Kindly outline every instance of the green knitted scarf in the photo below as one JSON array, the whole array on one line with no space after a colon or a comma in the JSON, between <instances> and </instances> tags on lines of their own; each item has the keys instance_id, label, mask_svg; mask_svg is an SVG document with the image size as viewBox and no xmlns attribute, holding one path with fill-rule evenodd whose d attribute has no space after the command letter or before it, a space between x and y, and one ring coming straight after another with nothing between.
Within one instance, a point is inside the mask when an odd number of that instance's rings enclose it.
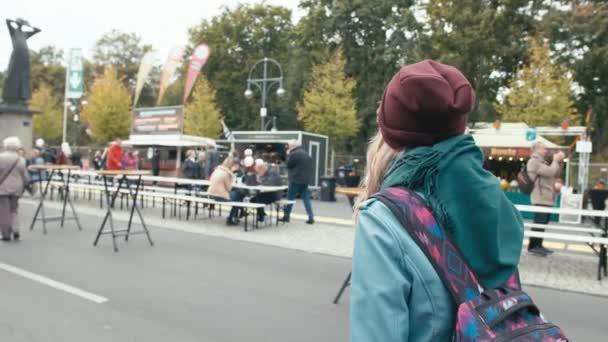
<instances>
[{"instance_id":1,"label":"green knitted scarf","mask_svg":"<svg viewBox=\"0 0 608 342\"><path fill-rule=\"evenodd\" d=\"M401 186L417 192L424 196L436 219L452 237L477 275L484 287L494 288L502 285L513 272L518 264L522 246L523 234L523 224L521 216L504 194L495 176L482 167L483 155L470 135L461 135L446 140L429 147L419 147L403 153L393 162L383 182L383 188Z\"/></svg>"}]
</instances>

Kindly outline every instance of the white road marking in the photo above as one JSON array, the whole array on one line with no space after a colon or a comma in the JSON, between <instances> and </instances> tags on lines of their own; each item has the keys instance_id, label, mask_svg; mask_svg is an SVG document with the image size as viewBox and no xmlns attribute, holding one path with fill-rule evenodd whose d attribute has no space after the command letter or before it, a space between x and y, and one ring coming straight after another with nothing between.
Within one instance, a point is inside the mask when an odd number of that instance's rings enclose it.
<instances>
[{"instance_id":1,"label":"white road marking","mask_svg":"<svg viewBox=\"0 0 608 342\"><path fill-rule=\"evenodd\" d=\"M0 262L0 269L31 280L50 287L82 298L93 302L99 304L107 302L108 298L103 297L77 288L51 279L22 269L5 263Z\"/></svg>"}]
</instances>

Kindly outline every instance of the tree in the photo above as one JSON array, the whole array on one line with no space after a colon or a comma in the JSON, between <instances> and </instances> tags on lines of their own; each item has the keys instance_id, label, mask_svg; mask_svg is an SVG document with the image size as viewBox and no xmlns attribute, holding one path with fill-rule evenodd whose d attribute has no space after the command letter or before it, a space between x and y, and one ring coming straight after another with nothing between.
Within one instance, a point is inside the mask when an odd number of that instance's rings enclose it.
<instances>
[{"instance_id":1,"label":"tree","mask_svg":"<svg viewBox=\"0 0 608 342\"><path fill-rule=\"evenodd\" d=\"M563 6L554 6L543 19L543 31L550 38L556 58L561 62L569 67L573 74L573 78L580 90L576 103L579 112L583 113L593 107L594 117L592 125L593 130L594 151L601 151L608 156L608 81L608 34L605 30L608 26L608 4L604 1L565 1L571 7Z\"/></svg>"},{"instance_id":2,"label":"tree","mask_svg":"<svg viewBox=\"0 0 608 342\"><path fill-rule=\"evenodd\" d=\"M577 121L571 93L572 84L564 67L551 61L548 43L543 41L539 42L535 39L530 39L530 56L529 63L520 69L510 84L511 91L506 97L503 104L496 106L504 121L522 121L531 126L558 126L565 118L573 122Z\"/></svg>"},{"instance_id":3,"label":"tree","mask_svg":"<svg viewBox=\"0 0 608 342\"><path fill-rule=\"evenodd\" d=\"M289 62L290 51L293 47L293 26L291 20L291 11L283 7L263 4L240 4L233 8L225 8L221 14L210 19L206 19L199 25L190 30L190 46L186 53L188 57L195 46L203 42L209 45L212 54L202 72L217 91L216 98L219 109L225 116L227 125L236 129L258 129L260 122L259 111L260 105L259 92L255 91L256 99L248 100L243 96L249 71L256 61L264 57L276 58L286 70ZM280 98L275 95L273 88L267 101L269 115L278 115L279 125L289 116L295 117L295 98L291 97L292 90L286 87L286 98ZM271 69L271 77L278 74L277 69ZM292 75L284 74L288 81ZM281 126L281 128L296 128Z\"/></svg>"},{"instance_id":4,"label":"tree","mask_svg":"<svg viewBox=\"0 0 608 342\"><path fill-rule=\"evenodd\" d=\"M34 91L43 85L48 86L54 97L64 97L65 88L65 80L66 74L65 67L62 63L64 62L64 55L63 51L52 46L47 46L35 51L31 51L31 68L32 88Z\"/></svg>"},{"instance_id":5,"label":"tree","mask_svg":"<svg viewBox=\"0 0 608 342\"><path fill-rule=\"evenodd\" d=\"M52 88L46 84L40 84L38 88L33 92L30 107L41 112L41 114L35 115L33 118L33 133L35 138L41 137L49 144L57 144L61 142L63 117L61 104L61 100L55 96L54 96Z\"/></svg>"},{"instance_id":6,"label":"tree","mask_svg":"<svg viewBox=\"0 0 608 342\"><path fill-rule=\"evenodd\" d=\"M518 66L525 61L527 49L526 39L537 31L537 19L546 8L546 1L540 0L525 1L517 0L464 0L460 1L440 0L430 0L426 6L431 47L429 57L458 67L471 83L476 91L477 106L469 119L473 121L483 120L488 121L495 119L495 112L492 106L501 88L506 86L517 70Z\"/></svg>"},{"instance_id":7,"label":"tree","mask_svg":"<svg viewBox=\"0 0 608 342\"><path fill-rule=\"evenodd\" d=\"M201 136L213 138L219 138L222 131L221 121L221 114L217 107L215 100L216 93L204 75L200 75L198 79L193 92L191 102L185 107L184 129L184 133L190 135Z\"/></svg>"},{"instance_id":8,"label":"tree","mask_svg":"<svg viewBox=\"0 0 608 342\"><path fill-rule=\"evenodd\" d=\"M305 92L301 104L297 105L298 117L307 131L328 135L335 149L344 147L349 138L355 137L361 125L358 119L353 91L357 83L352 79L345 76L344 70L346 62L340 49L326 63L314 66L312 70L312 78Z\"/></svg>"},{"instance_id":9,"label":"tree","mask_svg":"<svg viewBox=\"0 0 608 342\"><path fill-rule=\"evenodd\" d=\"M96 79L89 91L88 103L83 109L82 117L85 124L90 128L92 137L97 143L105 143L117 137L124 138L128 136L130 130L131 120L131 98L127 89L113 67L108 66L102 75Z\"/></svg>"},{"instance_id":10,"label":"tree","mask_svg":"<svg viewBox=\"0 0 608 342\"><path fill-rule=\"evenodd\" d=\"M93 49L93 62L97 68L97 72L101 73L107 65L111 65L116 71L118 76L123 79L124 84L129 90L133 90L135 85L140 62L145 53L152 50L152 46L142 43L141 37L134 33L126 33L115 29L107 33L97 40L95 47ZM142 97L144 96L142 91Z\"/></svg>"},{"instance_id":11,"label":"tree","mask_svg":"<svg viewBox=\"0 0 608 342\"><path fill-rule=\"evenodd\" d=\"M318 62L313 59L323 57L323 45L330 46L330 53L337 48L342 48L346 59L345 73L356 80L355 96L358 115L362 123L361 133L354 138L350 144L351 149L357 149L359 153L364 150L367 140L376 132L376 110L386 84L399 69L401 65L416 62L426 56L424 49L426 37L423 33L423 23L417 19L417 13L420 9L415 0L380 0L376 1L356 0L305 0L300 4L307 14L302 18L297 31L306 45L303 54L310 48L312 58L311 63ZM297 72L307 74L310 69L305 66Z\"/></svg>"}]
</instances>

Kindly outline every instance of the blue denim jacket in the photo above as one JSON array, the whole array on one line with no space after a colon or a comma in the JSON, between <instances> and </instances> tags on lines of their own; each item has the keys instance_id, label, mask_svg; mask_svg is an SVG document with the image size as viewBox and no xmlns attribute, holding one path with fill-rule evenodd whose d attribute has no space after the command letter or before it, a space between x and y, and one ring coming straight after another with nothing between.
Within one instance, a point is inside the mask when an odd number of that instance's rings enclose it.
<instances>
[{"instance_id":1,"label":"blue denim jacket","mask_svg":"<svg viewBox=\"0 0 608 342\"><path fill-rule=\"evenodd\" d=\"M356 227L355 245L352 262L351 299L351 342L406 342L451 341L455 319L455 306L449 293L425 255L387 207L379 201L371 199L361 206Z\"/></svg>"}]
</instances>

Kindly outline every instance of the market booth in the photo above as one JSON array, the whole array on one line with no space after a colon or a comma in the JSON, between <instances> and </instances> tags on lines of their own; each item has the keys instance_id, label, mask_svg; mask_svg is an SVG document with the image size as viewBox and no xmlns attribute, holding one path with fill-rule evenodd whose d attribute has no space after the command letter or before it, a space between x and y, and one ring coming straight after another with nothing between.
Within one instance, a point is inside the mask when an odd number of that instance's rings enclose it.
<instances>
[{"instance_id":1,"label":"market booth","mask_svg":"<svg viewBox=\"0 0 608 342\"><path fill-rule=\"evenodd\" d=\"M210 138L183 134L183 106L172 106L169 107L137 108L133 110L133 117L130 138L122 143L127 146L132 146L138 150L142 161L141 166L142 169L151 169L151 153L152 149L159 149L161 164L161 176L180 176L181 162L185 157L185 152L189 149L202 149L216 146L215 140Z\"/></svg>"},{"instance_id":2,"label":"market booth","mask_svg":"<svg viewBox=\"0 0 608 342\"><path fill-rule=\"evenodd\" d=\"M477 124L475 129L470 132L476 143L481 149L484 155L484 167L502 179L510 181L515 180L523 164L527 162L530 157L530 151L532 144L539 141L544 143L551 153L554 153L561 150L569 157L570 151L569 147L560 146L539 135L530 136L526 133L531 129L525 123L502 123L498 129L493 124L485 123L483 124Z\"/></svg>"},{"instance_id":3,"label":"market booth","mask_svg":"<svg viewBox=\"0 0 608 342\"><path fill-rule=\"evenodd\" d=\"M242 156L245 149L253 149L255 157L261 158L268 162L278 165L282 175L286 177L286 172L285 161L287 156L286 149L286 144L292 140L297 140L308 153L313 161L314 176L310 185L314 187L320 186L321 178L326 175L326 171L329 166L329 141L327 136L320 135L302 131L232 131L232 140L218 140L217 142L228 146L233 145L235 151Z\"/></svg>"}]
</instances>

